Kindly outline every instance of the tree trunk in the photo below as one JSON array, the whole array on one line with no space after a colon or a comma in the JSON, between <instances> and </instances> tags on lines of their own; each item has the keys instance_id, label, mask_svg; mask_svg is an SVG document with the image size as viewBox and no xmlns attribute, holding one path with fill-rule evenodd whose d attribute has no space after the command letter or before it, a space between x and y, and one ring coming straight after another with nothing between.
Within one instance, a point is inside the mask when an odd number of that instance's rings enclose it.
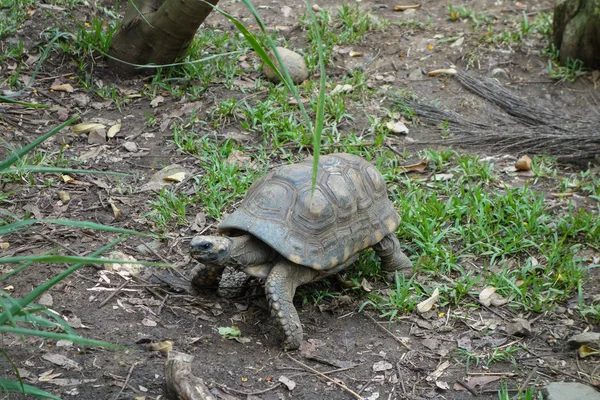
<instances>
[{"instance_id":1,"label":"tree trunk","mask_svg":"<svg viewBox=\"0 0 600 400\"><path fill-rule=\"evenodd\" d=\"M553 41L556 47L560 52L560 62L565 66L568 58L581 60L586 68L600 69L600 0L559 0L554 10L553 31Z\"/></svg>"},{"instance_id":2,"label":"tree trunk","mask_svg":"<svg viewBox=\"0 0 600 400\"><path fill-rule=\"evenodd\" d=\"M109 53L114 58L138 65L153 64L159 65L172 63L179 57L184 55L198 28L213 9L201 0L133 0L139 11L130 5L120 28L114 36ZM142 72L139 69L109 58L108 63L110 68L117 73L123 75L129 75ZM219 0L205 0L211 4L216 5Z\"/></svg>"}]
</instances>

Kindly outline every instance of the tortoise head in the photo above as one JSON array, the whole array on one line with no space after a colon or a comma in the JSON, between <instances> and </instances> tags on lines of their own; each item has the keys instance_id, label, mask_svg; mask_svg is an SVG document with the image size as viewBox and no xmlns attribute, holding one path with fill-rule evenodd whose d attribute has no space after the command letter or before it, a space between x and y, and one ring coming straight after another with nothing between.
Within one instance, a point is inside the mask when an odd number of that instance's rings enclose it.
<instances>
[{"instance_id":1,"label":"tortoise head","mask_svg":"<svg viewBox=\"0 0 600 400\"><path fill-rule=\"evenodd\" d=\"M195 236L190 243L190 253L191 257L202 263L221 265L228 263L230 261L232 242L228 237L214 236Z\"/></svg>"}]
</instances>

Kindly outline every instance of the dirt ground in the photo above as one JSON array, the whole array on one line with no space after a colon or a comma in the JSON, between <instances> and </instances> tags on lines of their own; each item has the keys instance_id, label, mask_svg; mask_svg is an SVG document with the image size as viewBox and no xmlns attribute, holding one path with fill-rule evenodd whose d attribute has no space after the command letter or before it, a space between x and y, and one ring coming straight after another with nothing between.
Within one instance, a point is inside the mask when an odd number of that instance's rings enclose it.
<instances>
[{"instance_id":1,"label":"dirt ground","mask_svg":"<svg viewBox=\"0 0 600 400\"><path fill-rule=\"evenodd\" d=\"M390 324L368 309L357 311L365 299L346 295L302 305L302 295L296 298L306 340L300 352L285 353L280 349L281 333L270 317L261 287L255 286L238 299L223 299L210 290L193 295L164 285L162 271L142 266L144 281L135 280L104 302L124 280L114 272L88 267L78 271L49 292L43 303L70 322L81 336L117 344L126 350L87 348L33 338L1 337L2 347L15 362L25 380L65 399L164 399L164 354L150 349L152 344L170 340L174 350L194 355L193 373L207 382L221 399L354 399L348 388L369 399L468 399L498 399L498 387L504 382L514 395L531 381L531 371L535 368L538 385L569 378L582 380L596 368L598 361L580 360L566 346L566 338L589 327L572 309L577 299L544 314L518 313L508 307L475 309L466 305L419 315L409 314ZM546 59L539 54L540 43L527 43L518 49L481 47L467 23L448 21L448 1L426 1L411 18L428 25L428 29L391 25L382 32L368 32L364 40L351 48L374 60L367 66L374 85L382 84L379 75L390 87L408 89L466 117L483 118L491 106L450 78L410 80L409 74L420 67L424 72L453 65L487 77L494 68L503 68L508 74L499 78L510 89L541 106L568 115L598 112L599 93L589 76L572 83L549 80ZM77 72L69 61L54 57L43 68L35 88L46 94L37 100L52 105L62 105L86 118L122 119L122 132L104 146L89 146L85 138L63 134L43 146L56 152L63 139L71 144L64 154L67 159L96 149L100 152L87 163L90 168L132 173L136 178L129 181L134 194L117 194L112 178L81 175L67 205L58 201L57 186L5 184L1 191L19 190L17 200L0 206L15 214L24 215L24 206L37 217L86 220L149 232L153 228L141 217L148 209L149 193L137 191L159 169L175 163L202 174L193 158L177 152L172 140L172 130L146 127L146 115L156 116L159 124L181 106L179 98L165 96L165 101L154 108L145 97L126 103L121 110L90 93L91 103L77 103L72 96L48 91L55 76ZM116 237L112 234L60 227L41 227L34 231L10 237L11 247L0 254L5 256L42 253L63 244L71 254L87 255ZM168 233L168 239L156 242L144 237L130 237L117 249L138 259L174 263L184 277L193 266L186 246L194 232L185 227ZM60 122L58 113L47 111L25 111L4 103L1 108L16 119L16 130L0 124L0 137L14 144L26 143ZM304 3L297 0L286 2L260 0L255 3L268 26L290 27L289 42L300 49L307 42L305 31L292 29L303 12ZM497 17L495 24L500 26L508 17L538 10L551 10L551 1L514 3L489 0L468 2L464 5ZM457 347L481 352L518 345L525 349L514 354L515 362L498 361L487 366L473 361L468 367L454 355ZM59 265L32 268L2 283L13 287L17 298L65 268ZM413 154L432 141L441 144L439 132L424 125L413 127L409 138L396 140L397 150ZM37 33L56 22L38 11L17 35L32 52ZM360 6L371 10L374 15L394 21L410 18L392 9L397 3L386 0L360 2ZM220 100L242 94L213 84L201 99L200 119ZM100 60L94 72L104 82L139 91L144 81L113 78ZM533 335L525 339L508 335L505 328L515 316L533 321ZM327 72L336 75L365 59L339 56ZM249 14L240 3L228 2L219 5L250 25ZM245 341L223 339L217 332L219 327L239 326ZM465 36L462 46L439 46L435 35ZM86 21L98 11L92 5L81 4L73 14ZM232 28L224 19L212 14L204 27ZM134 140L143 151L131 154L122 145L124 140L143 133ZM58 365L48 356L59 354L77 362L73 365ZM599 276L590 276L585 291L598 293ZM462 148L482 155L502 157L481 146ZM370 121L358 119L351 122L356 131L367 128ZM123 214L116 219L107 199L116 201ZM237 133L242 129L234 123L216 134ZM335 9L341 2L329 0L318 3L323 8ZM216 222L209 217L202 228L213 233ZM306 366L335 378L336 384L308 370ZM279 381L283 376L296 383L292 391ZM0 364L4 376L12 376L4 357ZM468 56L477 50L478 60L467 66ZM292 7L289 17L282 17L282 5ZM376 110L385 105L374 99L369 106ZM192 217L202 210L200 205L186 213ZM564 173L576 170L575 166L563 165ZM139 249L142 243L148 243L153 250ZM114 10L114 3L104 2L102 6ZM344 291L332 281L333 292ZM506 167L498 157L497 169Z\"/></svg>"}]
</instances>

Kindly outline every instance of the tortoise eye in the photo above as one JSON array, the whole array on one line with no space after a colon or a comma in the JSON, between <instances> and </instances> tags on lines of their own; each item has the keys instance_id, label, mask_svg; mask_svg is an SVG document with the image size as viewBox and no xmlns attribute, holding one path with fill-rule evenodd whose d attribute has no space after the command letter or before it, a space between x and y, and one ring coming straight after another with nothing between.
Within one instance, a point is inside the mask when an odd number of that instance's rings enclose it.
<instances>
[{"instance_id":1,"label":"tortoise eye","mask_svg":"<svg viewBox=\"0 0 600 400\"><path fill-rule=\"evenodd\" d=\"M202 243L199 247L203 250L209 250L213 247L212 243L208 242L204 242L206 243Z\"/></svg>"}]
</instances>

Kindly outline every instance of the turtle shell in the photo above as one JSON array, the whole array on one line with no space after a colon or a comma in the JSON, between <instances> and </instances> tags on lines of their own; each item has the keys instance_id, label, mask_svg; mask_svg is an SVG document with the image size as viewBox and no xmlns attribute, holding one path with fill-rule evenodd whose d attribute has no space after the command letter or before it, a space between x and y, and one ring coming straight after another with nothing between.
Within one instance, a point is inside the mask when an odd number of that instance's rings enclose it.
<instances>
[{"instance_id":1,"label":"turtle shell","mask_svg":"<svg viewBox=\"0 0 600 400\"><path fill-rule=\"evenodd\" d=\"M263 241L292 262L323 271L330 270L359 252L379 242L383 237L395 231L399 224L399 217L387 195L385 181L376 167L358 156L340 153L320 157L315 190L311 197L312 157L299 163L279 167L255 182L250 188L240 207L218 226L218 231L226 233L236 230L250 233Z\"/></svg>"}]
</instances>

